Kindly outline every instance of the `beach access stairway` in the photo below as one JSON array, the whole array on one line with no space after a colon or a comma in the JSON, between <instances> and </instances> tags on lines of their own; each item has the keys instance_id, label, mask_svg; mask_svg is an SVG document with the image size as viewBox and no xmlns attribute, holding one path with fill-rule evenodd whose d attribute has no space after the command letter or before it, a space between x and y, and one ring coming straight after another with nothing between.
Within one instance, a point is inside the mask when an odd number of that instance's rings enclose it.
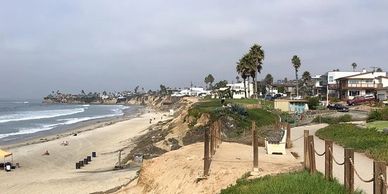
<instances>
[{"instance_id":1,"label":"beach access stairway","mask_svg":"<svg viewBox=\"0 0 388 194\"><path fill-rule=\"evenodd\" d=\"M275 154L273 153L282 154L286 154L286 144L287 130L283 129L281 129L277 131L273 131L266 139L265 137L265 149L268 155L269 154Z\"/></svg>"}]
</instances>

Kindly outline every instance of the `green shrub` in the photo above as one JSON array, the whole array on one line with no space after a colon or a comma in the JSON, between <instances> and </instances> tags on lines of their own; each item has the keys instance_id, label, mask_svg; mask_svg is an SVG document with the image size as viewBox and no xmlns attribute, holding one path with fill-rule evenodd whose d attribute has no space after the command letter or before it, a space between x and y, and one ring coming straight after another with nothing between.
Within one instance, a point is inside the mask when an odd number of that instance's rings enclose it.
<instances>
[{"instance_id":1,"label":"green shrub","mask_svg":"<svg viewBox=\"0 0 388 194\"><path fill-rule=\"evenodd\" d=\"M369 113L367 121L370 122L382 120L383 121L388 121L388 107L385 108L377 110L373 110L373 111Z\"/></svg>"},{"instance_id":2,"label":"green shrub","mask_svg":"<svg viewBox=\"0 0 388 194\"><path fill-rule=\"evenodd\" d=\"M309 97L308 100L308 105L310 109L315 110L318 108L319 104L319 97Z\"/></svg>"},{"instance_id":3,"label":"green shrub","mask_svg":"<svg viewBox=\"0 0 388 194\"><path fill-rule=\"evenodd\" d=\"M324 117L320 116L314 118L313 121L313 122L320 123L337 124L341 122L348 122L352 121L352 116L350 114L346 114L344 115L343 115L339 117L332 117L328 116Z\"/></svg>"},{"instance_id":4,"label":"green shrub","mask_svg":"<svg viewBox=\"0 0 388 194\"><path fill-rule=\"evenodd\" d=\"M318 130L316 134L319 138L327 140L331 140L340 145L344 147L352 148L357 151L361 151L370 156L376 160L380 160L388 162L388 135L384 135L380 132L379 132L374 128L361 128L356 126L352 124L334 124Z\"/></svg>"},{"instance_id":5,"label":"green shrub","mask_svg":"<svg viewBox=\"0 0 388 194\"><path fill-rule=\"evenodd\" d=\"M343 185L339 184L338 181L326 181L321 173L316 173L311 175L306 171L299 171L301 172L296 172L281 174L273 176L266 176L259 178L250 180L244 179L239 179L236 185L228 187L228 188L221 190L221 194L249 194L253 193L258 194L297 193L322 194L343 194L348 193L345 189ZM358 190L353 193L362 193Z\"/></svg>"}]
</instances>

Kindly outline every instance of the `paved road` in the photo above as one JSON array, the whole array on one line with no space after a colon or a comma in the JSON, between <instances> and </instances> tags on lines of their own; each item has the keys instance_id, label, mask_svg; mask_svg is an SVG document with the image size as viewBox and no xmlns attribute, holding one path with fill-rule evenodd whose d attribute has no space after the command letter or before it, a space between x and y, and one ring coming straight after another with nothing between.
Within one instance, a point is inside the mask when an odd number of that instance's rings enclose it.
<instances>
[{"instance_id":1,"label":"paved road","mask_svg":"<svg viewBox=\"0 0 388 194\"><path fill-rule=\"evenodd\" d=\"M296 140L293 143L293 148L290 150L298 153L300 157L299 160L303 162L303 137L304 130L309 130L310 135L315 134L315 131L328 125L326 124L319 124L315 125L296 127L291 129L291 140ZM356 153L355 152L354 157L355 168L363 179L369 179L373 177L373 160L367 157L364 154ZM355 174L355 189L360 189L368 193L373 193L373 183L365 183L360 180ZM333 161L333 176L337 178L342 185L344 181L344 166L339 166ZM333 148L334 154L335 159L340 163L344 161L344 151L343 147L334 144ZM324 141L314 136L314 140L315 148L318 153L323 153L325 148L324 147ZM320 172L324 173L324 156L320 157L316 155L316 167Z\"/></svg>"}]
</instances>

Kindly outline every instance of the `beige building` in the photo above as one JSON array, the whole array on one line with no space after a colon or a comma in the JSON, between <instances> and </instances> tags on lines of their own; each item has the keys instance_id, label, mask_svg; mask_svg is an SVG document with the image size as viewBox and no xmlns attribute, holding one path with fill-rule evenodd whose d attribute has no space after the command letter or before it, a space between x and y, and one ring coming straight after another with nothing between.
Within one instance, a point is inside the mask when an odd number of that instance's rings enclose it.
<instances>
[{"instance_id":1,"label":"beige building","mask_svg":"<svg viewBox=\"0 0 388 194\"><path fill-rule=\"evenodd\" d=\"M280 99L275 99L274 102L274 108L282 111L285 112L302 113L308 110L309 110L308 105L308 101L306 100L298 100Z\"/></svg>"}]
</instances>

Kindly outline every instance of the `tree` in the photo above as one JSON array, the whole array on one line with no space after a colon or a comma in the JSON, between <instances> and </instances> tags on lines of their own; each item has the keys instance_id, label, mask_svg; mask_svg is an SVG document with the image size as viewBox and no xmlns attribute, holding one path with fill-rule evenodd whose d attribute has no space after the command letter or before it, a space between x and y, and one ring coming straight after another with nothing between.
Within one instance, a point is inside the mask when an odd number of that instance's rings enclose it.
<instances>
[{"instance_id":1,"label":"tree","mask_svg":"<svg viewBox=\"0 0 388 194\"><path fill-rule=\"evenodd\" d=\"M294 55L291 61L295 70L296 80L297 81L296 88L296 95L299 96L299 90L298 92L299 88L298 83L299 83L298 78L298 69L300 68L301 64L299 57L296 55Z\"/></svg>"},{"instance_id":2,"label":"tree","mask_svg":"<svg viewBox=\"0 0 388 194\"><path fill-rule=\"evenodd\" d=\"M214 88L218 89L221 88L226 87L228 83L227 80L222 80L220 81L214 85Z\"/></svg>"},{"instance_id":3,"label":"tree","mask_svg":"<svg viewBox=\"0 0 388 194\"><path fill-rule=\"evenodd\" d=\"M271 74L267 74L264 79L264 84L265 88L270 88L273 82L273 76ZM263 93L262 93L263 95L265 94ZM263 92L263 89L262 90Z\"/></svg>"},{"instance_id":4,"label":"tree","mask_svg":"<svg viewBox=\"0 0 388 194\"><path fill-rule=\"evenodd\" d=\"M354 61L351 65L353 69L353 73L354 72L357 66L357 65Z\"/></svg>"},{"instance_id":5,"label":"tree","mask_svg":"<svg viewBox=\"0 0 388 194\"><path fill-rule=\"evenodd\" d=\"M160 87L160 94L163 95L167 95L168 92L166 87L165 86L161 84Z\"/></svg>"},{"instance_id":6,"label":"tree","mask_svg":"<svg viewBox=\"0 0 388 194\"><path fill-rule=\"evenodd\" d=\"M236 82L239 83L240 83L240 79L239 81L240 77L238 76L236 76Z\"/></svg>"},{"instance_id":7,"label":"tree","mask_svg":"<svg viewBox=\"0 0 388 194\"><path fill-rule=\"evenodd\" d=\"M257 44L254 44L250 49L249 54L248 52L249 65L251 69L251 75L249 75L253 78L254 88L254 92L256 99L257 97L257 84L255 80L257 73L261 73L263 61L264 59L264 52L261 46Z\"/></svg>"},{"instance_id":8,"label":"tree","mask_svg":"<svg viewBox=\"0 0 388 194\"><path fill-rule=\"evenodd\" d=\"M377 67L376 72L382 72L384 71L380 68L378 68Z\"/></svg>"},{"instance_id":9,"label":"tree","mask_svg":"<svg viewBox=\"0 0 388 194\"><path fill-rule=\"evenodd\" d=\"M245 98L247 98L246 81L248 77L249 79L249 64L248 59L246 55L244 55L237 63L236 70L239 75L240 75L243 80L244 86L244 90Z\"/></svg>"},{"instance_id":10,"label":"tree","mask_svg":"<svg viewBox=\"0 0 388 194\"><path fill-rule=\"evenodd\" d=\"M310 72L306 71L302 74L302 81L304 85L307 85L310 80L311 82L311 77Z\"/></svg>"},{"instance_id":11,"label":"tree","mask_svg":"<svg viewBox=\"0 0 388 194\"><path fill-rule=\"evenodd\" d=\"M310 95L312 94L311 90L312 92L312 85L310 72L306 71L302 74L302 78L303 90L304 95Z\"/></svg>"},{"instance_id":12,"label":"tree","mask_svg":"<svg viewBox=\"0 0 388 194\"><path fill-rule=\"evenodd\" d=\"M134 93L137 94L138 92L139 86L136 86L134 90Z\"/></svg>"},{"instance_id":13,"label":"tree","mask_svg":"<svg viewBox=\"0 0 388 194\"><path fill-rule=\"evenodd\" d=\"M214 83L214 78L212 74L208 74L210 75L206 76L204 81L207 86L207 88L211 88L213 81Z\"/></svg>"}]
</instances>

